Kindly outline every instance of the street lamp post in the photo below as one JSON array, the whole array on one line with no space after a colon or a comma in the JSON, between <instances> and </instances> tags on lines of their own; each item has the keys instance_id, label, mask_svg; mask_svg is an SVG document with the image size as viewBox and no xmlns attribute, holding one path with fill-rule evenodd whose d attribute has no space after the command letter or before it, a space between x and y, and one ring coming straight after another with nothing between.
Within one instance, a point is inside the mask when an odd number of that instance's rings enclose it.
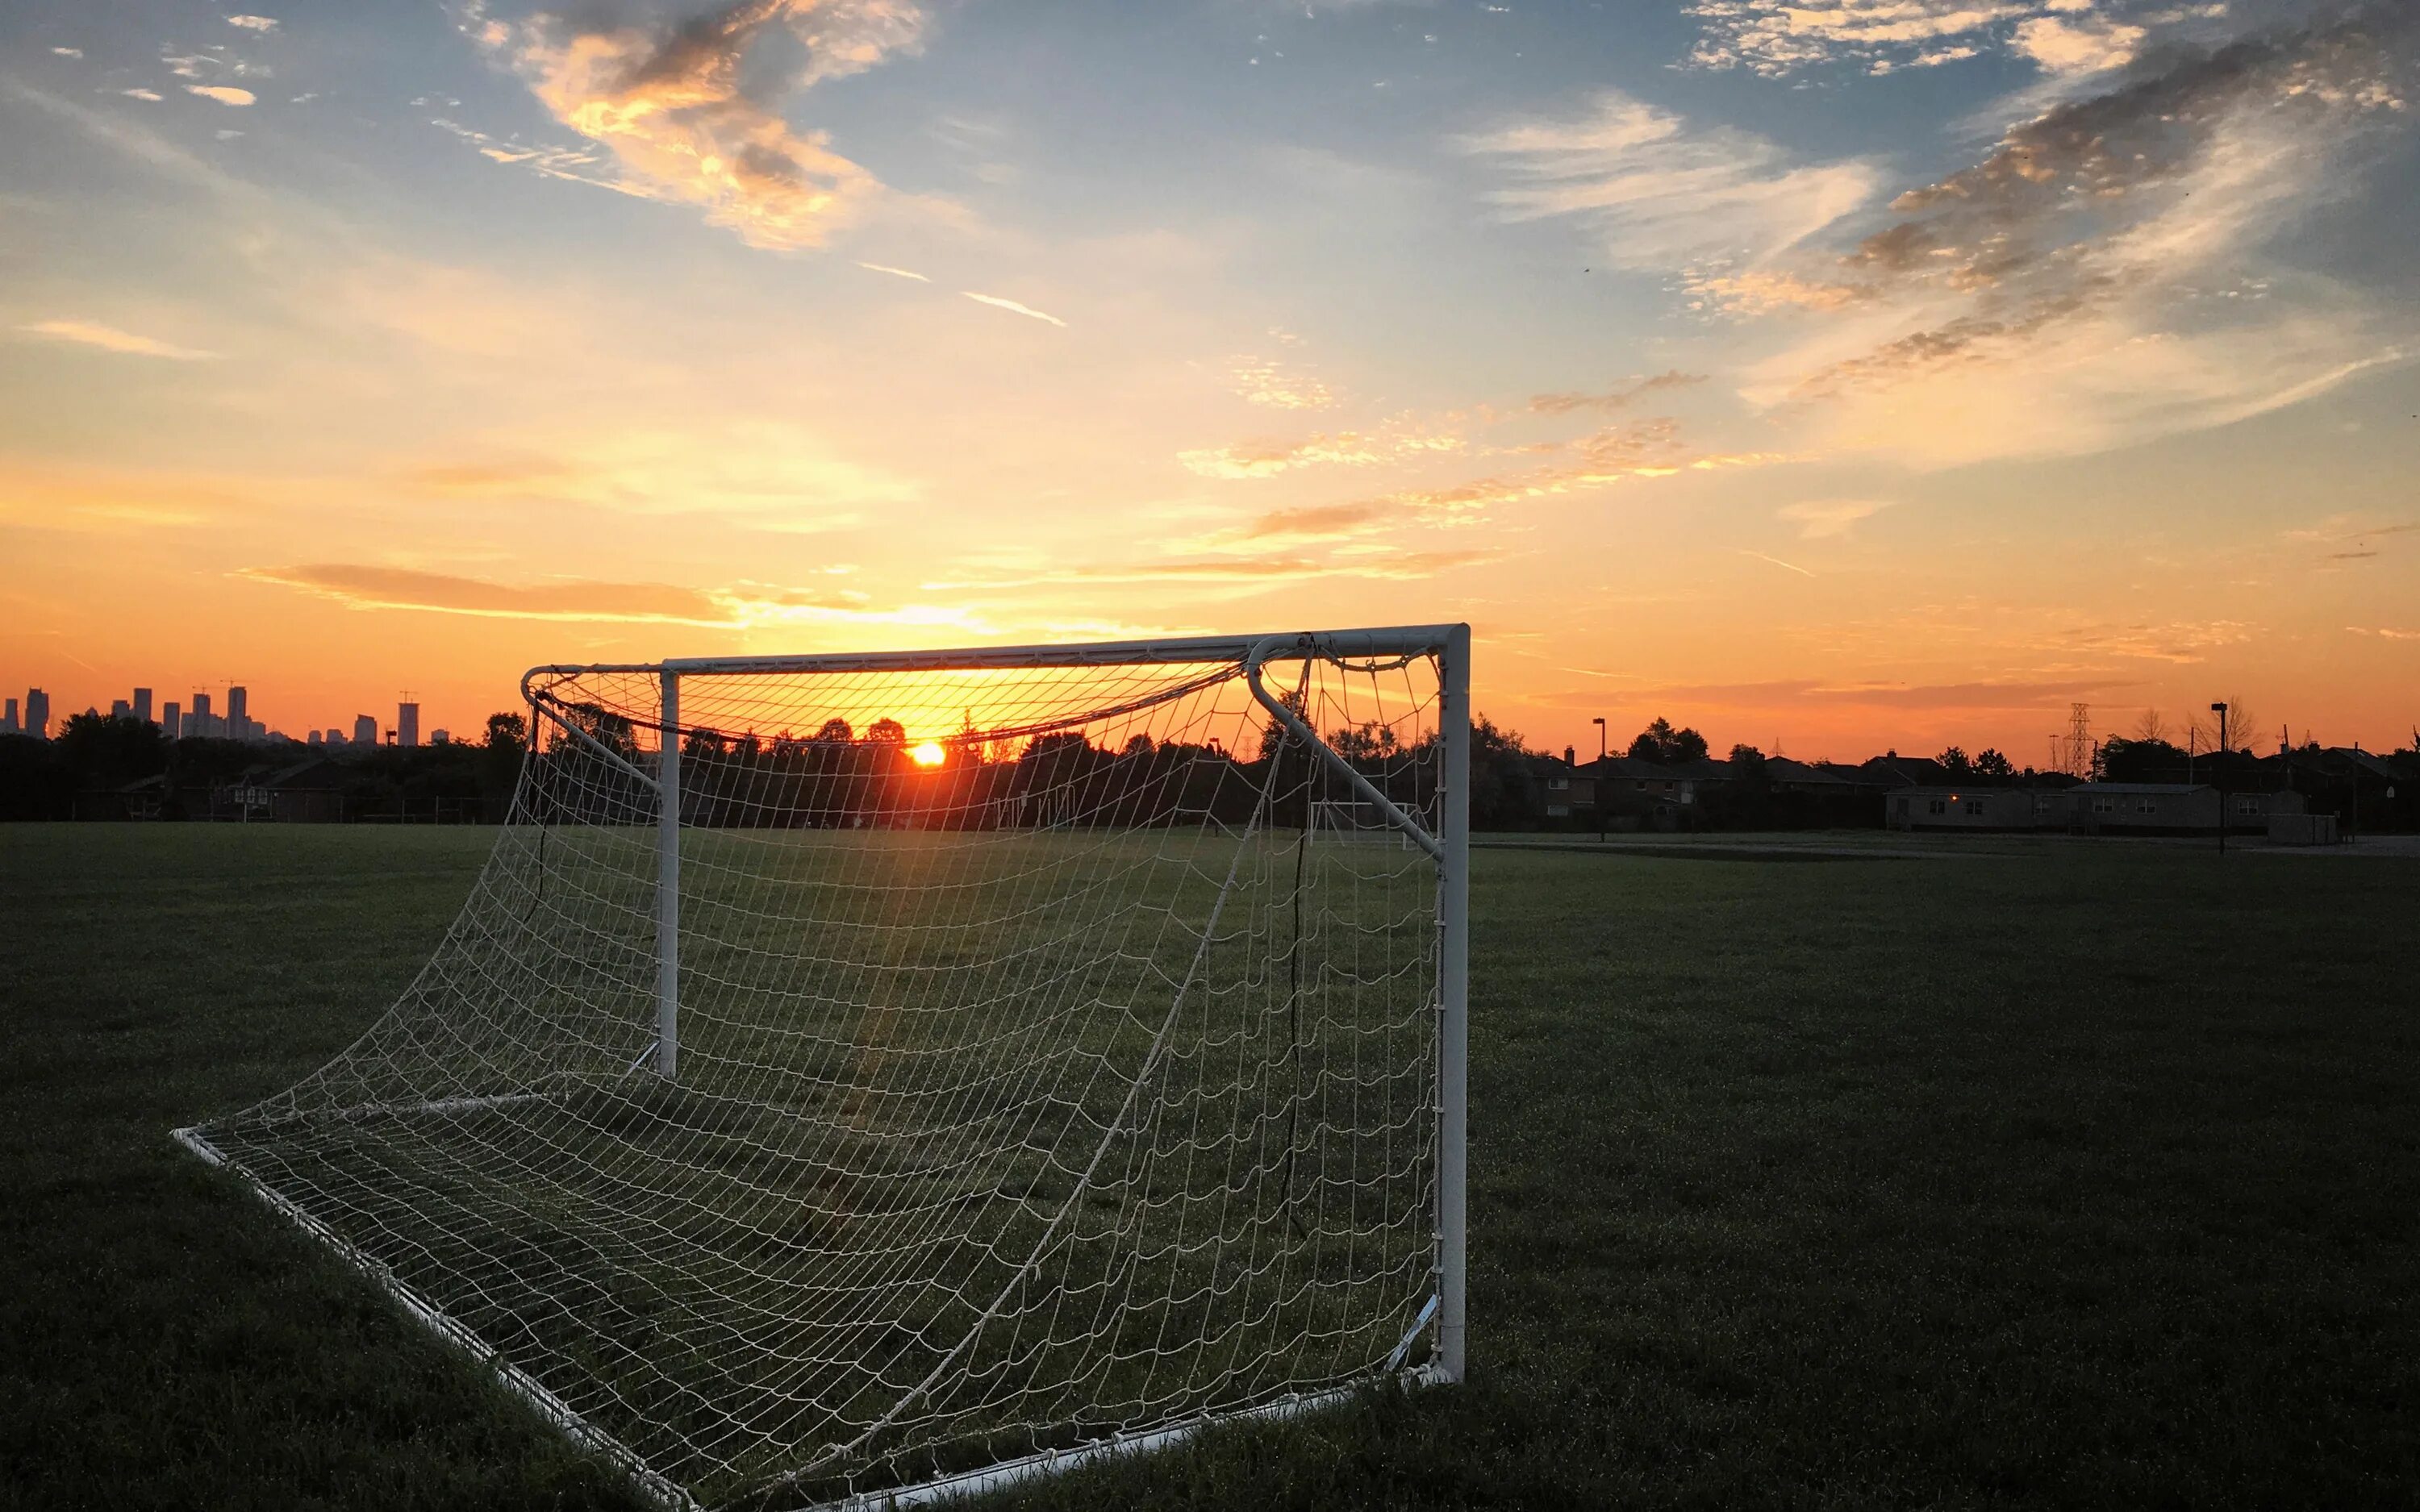
<instances>
[{"instance_id":1,"label":"street lamp post","mask_svg":"<svg viewBox=\"0 0 2420 1512\"><path fill-rule=\"evenodd\" d=\"M1600 742L1599 768L1592 780L1592 803L1599 820L1599 838L1601 842L1605 840L1606 832L1606 777L1602 764L1606 757L1606 720L1599 716L1591 720L1599 731Z\"/></svg>"},{"instance_id":2,"label":"street lamp post","mask_svg":"<svg viewBox=\"0 0 2420 1512\"><path fill-rule=\"evenodd\" d=\"M2217 701L2210 705L2211 711L2218 716L2218 731L2217 748L2213 756L2213 765L2220 803L2218 829L2219 851L2225 855L2227 821L2224 757L2229 747L2227 729L2228 703Z\"/></svg>"}]
</instances>

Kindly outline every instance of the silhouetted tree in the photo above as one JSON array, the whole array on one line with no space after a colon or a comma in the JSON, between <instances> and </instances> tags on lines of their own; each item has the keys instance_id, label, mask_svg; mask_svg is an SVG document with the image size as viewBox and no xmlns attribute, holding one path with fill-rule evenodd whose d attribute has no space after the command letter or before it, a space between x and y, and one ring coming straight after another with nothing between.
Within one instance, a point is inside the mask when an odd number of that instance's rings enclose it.
<instances>
[{"instance_id":1,"label":"silhouetted tree","mask_svg":"<svg viewBox=\"0 0 2420 1512\"><path fill-rule=\"evenodd\" d=\"M1703 735L1690 727L1673 728L1666 717L1658 716L1628 747L1626 754L1631 758L1667 764L1680 764L1704 760L1709 754L1709 744Z\"/></svg>"},{"instance_id":2,"label":"silhouetted tree","mask_svg":"<svg viewBox=\"0 0 2420 1512\"><path fill-rule=\"evenodd\" d=\"M1961 747L1952 746L1944 749L1934 760L1953 778L1963 778L1974 775L1973 764Z\"/></svg>"},{"instance_id":3,"label":"silhouetted tree","mask_svg":"<svg viewBox=\"0 0 2420 1512\"><path fill-rule=\"evenodd\" d=\"M164 770L168 761L168 740L158 725L147 720L109 717L89 710L70 716L55 739L58 757L78 790L107 792Z\"/></svg>"},{"instance_id":4,"label":"silhouetted tree","mask_svg":"<svg viewBox=\"0 0 2420 1512\"><path fill-rule=\"evenodd\" d=\"M2005 780L2014 778L2014 768L2008 757L1994 748L1987 748L1973 758L1972 773L1978 778L1994 780Z\"/></svg>"}]
</instances>

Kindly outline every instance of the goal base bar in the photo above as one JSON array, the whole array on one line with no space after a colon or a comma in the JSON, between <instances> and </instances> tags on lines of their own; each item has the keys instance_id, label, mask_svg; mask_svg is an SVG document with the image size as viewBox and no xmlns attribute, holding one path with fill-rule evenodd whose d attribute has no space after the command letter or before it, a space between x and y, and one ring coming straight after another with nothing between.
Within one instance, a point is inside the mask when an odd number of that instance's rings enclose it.
<instances>
[{"instance_id":1,"label":"goal base bar","mask_svg":"<svg viewBox=\"0 0 2420 1512\"><path fill-rule=\"evenodd\" d=\"M927 1504L944 1499L983 1494L1039 1477L1069 1473L1119 1457L1148 1454L1178 1446L1204 1432L1235 1423L1284 1421L1342 1405L1388 1377L1379 1376L1312 1393L1294 1396L1263 1406L1207 1415L1164 1427L1097 1441L1067 1449L1037 1453L979 1470L964 1472L902 1488L868 1491L817 1505L814 1512L873 1512ZM1432 1365L1401 1371L1391 1377L1407 1389L1451 1383L1440 1367Z\"/></svg>"},{"instance_id":2,"label":"goal base bar","mask_svg":"<svg viewBox=\"0 0 2420 1512\"><path fill-rule=\"evenodd\" d=\"M173 1130L170 1136L203 1162L236 1175L257 1198L332 1251L371 1281L433 1335L493 1372L503 1384L535 1409L549 1423L582 1447L601 1455L628 1475L644 1496L667 1512L703 1512L699 1505L682 1488L647 1467L633 1450L597 1427L526 1371L506 1360L473 1333L394 1276L392 1271L348 1241L305 1210L264 1183L209 1142L198 1126Z\"/></svg>"},{"instance_id":3,"label":"goal base bar","mask_svg":"<svg viewBox=\"0 0 2420 1512\"><path fill-rule=\"evenodd\" d=\"M170 1137L204 1163L238 1177L255 1196L363 1274L438 1338L493 1372L499 1381L572 1441L614 1463L650 1502L668 1512L706 1512L683 1488L648 1467L638 1454L591 1423L530 1374L511 1363L426 1297L395 1278L391 1270L216 1149L196 1126L172 1130ZM1254 1407L1199 1417L1171 1426L1032 1455L904 1487L867 1491L818 1505L814 1512L880 1512L988 1492L1035 1478L1072 1472L1119 1457L1153 1453L1183 1444L1205 1431L1232 1423L1285 1421L1340 1406L1389 1378L1407 1389L1450 1384L1454 1378L1434 1362ZM500 1098L442 1100L427 1103L378 1107L378 1111L455 1111L521 1101L538 1093ZM1434 1300L1414 1331L1426 1324L1435 1309Z\"/></svg>"}]
</instances>

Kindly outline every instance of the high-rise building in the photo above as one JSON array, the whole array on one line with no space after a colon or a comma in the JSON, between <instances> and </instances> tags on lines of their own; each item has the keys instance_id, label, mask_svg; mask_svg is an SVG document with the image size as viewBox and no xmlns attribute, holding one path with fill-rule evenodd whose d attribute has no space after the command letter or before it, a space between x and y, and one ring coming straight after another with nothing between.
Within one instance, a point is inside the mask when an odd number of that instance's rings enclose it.
<instances>
[{"instance_id":1,"label":"high-rise building","mask_svg":"<svg viewBox=\"0 0 2420 1512\"><path fill-rule=\"evenodd\" d=\"M331 745L338 745L344 743L344 736L340 729L336 727L328 727L324 733L324 744Z\"/></svg>"},{"instance_id":2,"label":"high-rise building","mask_svg":"<svg viewBox=\"0 0 2420 1512\"><path fill-rule=\"evenodd\" d=\"M379 744L379 726L373 716L356 715L352 739L356 745L374 747Z\"/></svg>"},{"instance_id":3,"label":"high-rise building","mask_svg":"<svg viewBox=\"0 0 2420 1512\"><path fill-rule=\"evenodd\" d=\"M401 747L411 748L419 745L419 704L414 702L403 702L398 703L397 742Z\"/></svg>"},{"instance_id":4,"label":"high-rise building","mask_svg":"<svg viewBox=\"0 0 2420 1512\"><path fill-rule=\"evenodd\" d=\"M7 698L5 702L5 713L0 713L0 733L16 733L19 730L19 702L14 698Z\"/></svg>"},{"instance_id":5,"label":"high-rise building","mask_svg":"<svg viewBox=\"0 0 2420 1512\"><path fill-rule=\"evenodd\" d=\"M162 727L170 739L179 738L183 733L180 722L181 705L177 701L168 701L163 705Z\"/></svg>"},{"instance_id":6,"label":"high-rise building","mask_svg":"<svg viewBox=\"0 0 2420 1512\"><path fill-rule=\"evenodd\" d=\"M47 740L50 711L49 697L41 688L29 688L26 699L23 733Z\"/></svg>"},{"instance_id":7,"label":"high-rise building","mask_svg":"<svg viewBox=\"0 0 2420 1512\"><path fill-rule=\"evenodd\" d=\"M212 712L212 695L207 692L196 692L191 696L190 704L191 711L186 717L185 733L190 736L215 737L223 733L219 721Z\"/></svg>"},{"instance_id":8,"label":"high-rise building","mask_svg":"<svg viewBox=\"0 0 2420 1512\"><path fill-rule=\"evenodd\" d=\"M113 719L130 719L133 717L132 705L128 700L113 700L109 716Z\"/></svg>"},{"instance_id":9,"label":"high-rise building","mask_svg":"<svg viewBox=\"0 0 2420 1512\"><path fill-rule=\"evenodd\" d=\"M248 716L248 689L240 686L229 686L226 715L226 734L231 738L239 740L251 740L257 737Z\"/></svg>"},{"instance_id":10,"label":"high-rise building","mask_svg":"<svg viewBox=\"0 0 2420 1512\"><path fill-rule=\"evenodd\" d=\"M319 730L314 729L308 733L306 744L313 747L320 747L323 743L323 734Z\"/></svg>"},{"instance_id":11,"label":"high-rise building","mask_svg":"<svg viewBox=\"0 0 2420 1512\"><path fill-rule=\"evenodd\" d=\"M132 715L136 719L148 722L153 718L153 694L150 688L139 687L133 689Z\"/></svg>"}]
</instances>

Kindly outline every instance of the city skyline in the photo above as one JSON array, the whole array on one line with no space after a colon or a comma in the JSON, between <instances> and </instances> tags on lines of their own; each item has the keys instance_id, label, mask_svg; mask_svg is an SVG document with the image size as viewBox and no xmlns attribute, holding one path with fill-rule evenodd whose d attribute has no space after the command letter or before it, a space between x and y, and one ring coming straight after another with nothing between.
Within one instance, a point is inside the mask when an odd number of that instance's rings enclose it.
<instances>
[{"instance_id":1,"label":"city skyline","mask_svg":"<svg viewBox=\"0 0 2420 1512\"><path fill-rule=\"evenodd\" d=\"M2181 714L2237 698L2326 742L2404 742L2420 702L2420 12L2346 0L1702 2L1610 12L1579 4L1176 5L1108 14L1074 6L853 0L726 7L635 0L615 14L498 0L226 20L161 1L0 15L0 123L23 148L0 167L21 249L0 308L0 678L103 709L132 687L269 687L316 726L411 688L427 724L474 731L529 665L1470 620L1479 709L1552 750L1659 717L1807 756L1988 744L2037 762L2074 703Z\"/></svg>"}]
</instances>

